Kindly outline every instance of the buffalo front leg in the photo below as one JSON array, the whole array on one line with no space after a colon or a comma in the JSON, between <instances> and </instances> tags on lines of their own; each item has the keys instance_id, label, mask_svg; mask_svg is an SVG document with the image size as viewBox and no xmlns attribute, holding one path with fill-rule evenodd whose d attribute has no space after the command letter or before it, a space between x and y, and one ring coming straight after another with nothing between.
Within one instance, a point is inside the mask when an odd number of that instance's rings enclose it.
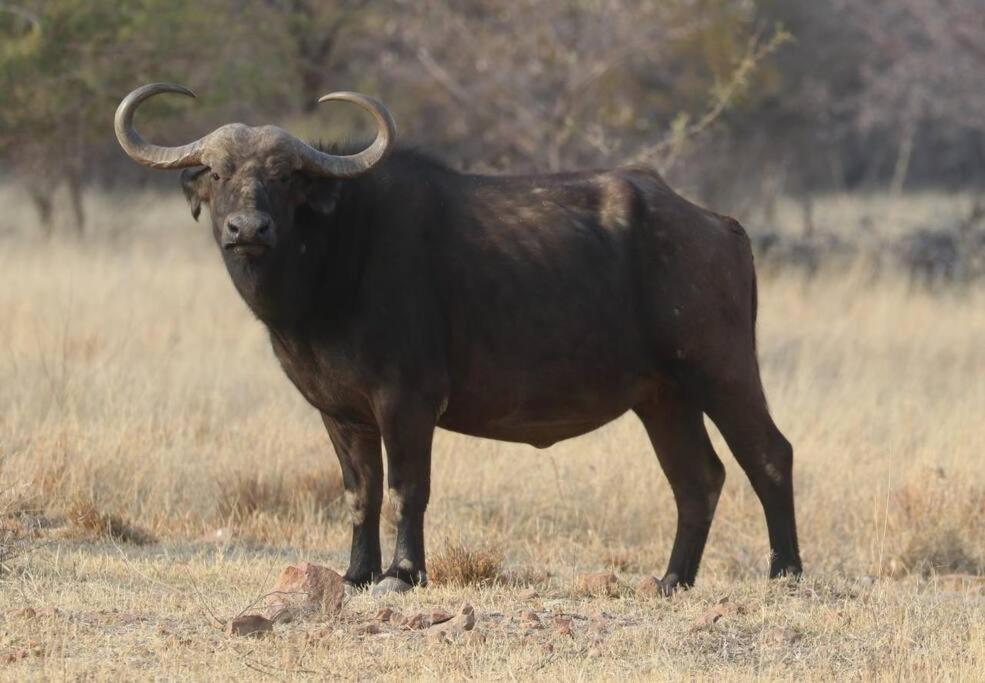
<instances>
[{"instance_id":1,"label":"buffalo front leg","mask_svg":"<svg viewBox=\"0 0 985 683\"><path fill-rule=\"evenodd\" d=\"M387 456L389 496L396 522L396 535L393 561L374 590L374 594L405 591L415 586L425 586L427 582L424 540L424 519L430 492L431 445L435 423L433 412L411 407L401 406L385 419L382 431Z\"/></svg>"},{"instance_id":2,"label":"buffalo front leg","mask_svg":"<svg viewBox=\"0 0 985 683\"><path fill-rule=\"evenodd\" d=\"M351 516L352 530L350 561L344 579L350 585L358 587L369 585L381 575L381 556L379 526L382 501L383 477L380 434L373 428L343 424L323 415L324 422L340 462L346 502Z\"/></svg>"},{"instance_id":3,"label":"buffalo front leg","mask_svg":"<svg viewBox=\"0 0 985 683\"><path fill-rule=\"evenodd\" d=\"M669 595L678 587L693 586L725 477L724 467L714 451L704 424L702 411L683 398L669 392L655 401L636 408L671 486L677 507L677 530L667 570L661 582L664 594Z\"/></svg>"}]
</instances>

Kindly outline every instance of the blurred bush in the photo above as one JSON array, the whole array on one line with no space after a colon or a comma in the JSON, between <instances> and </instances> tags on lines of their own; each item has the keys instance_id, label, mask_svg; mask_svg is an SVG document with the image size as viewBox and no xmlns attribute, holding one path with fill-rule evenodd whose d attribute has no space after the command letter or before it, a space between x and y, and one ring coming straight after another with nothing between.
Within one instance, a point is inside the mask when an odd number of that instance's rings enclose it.
<instances>
[{"instance_id":1,"label":"blurred bush","mask_svg":"<svg viewBox=\"0 0 985 683\"><path fill-rule=\"evenodd\" d=\"M0 3L0 172L14 177L31 195L44 225L50 225L51 193L57 185L67 186L80 231L85 221L81 192L86 185L149 182L152 174L124 163L112 135L111 116L121 97L140 83L169 79L193 88L202 99L193 105L178 98L160 98L141 112L141 126L166 143L181 142L225 121L277 122L313 139L359 135L365 122L346 108L315 112L316 97L333 89L358 89L382 97L394 112L403 138L432 149L456 167L495 171L532 171L608 165L630 160L656 163L686 192L739 215L759 206L768 221L770 202L783 195L801 198L807 232L813 227L811 196L820 191L886 187L893 192L924 186L969 186L985 178L985 93L978 82L985 69L985 31L978 0L688 0L484 0L480 2L350 0L328 3L305 0L23 0Z\"/></svg>"}]
</instances>

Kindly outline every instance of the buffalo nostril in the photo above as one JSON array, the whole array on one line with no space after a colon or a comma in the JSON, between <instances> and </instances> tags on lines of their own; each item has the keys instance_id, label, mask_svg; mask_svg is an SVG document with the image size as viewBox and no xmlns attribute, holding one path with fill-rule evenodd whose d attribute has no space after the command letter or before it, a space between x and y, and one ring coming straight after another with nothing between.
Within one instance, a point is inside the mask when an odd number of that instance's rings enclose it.
<instances>
[{"instance_id":1,"label":"buffalo nostril","mask_svg":"<svg viewBox=\"0 0 985 683\"><path fill-rule=\"evenodd\" d=\"M232 235L238 235L240 231L239 226L232 222L227 222L227 228L228 232Z\"/></svg>"},{"instance_id":2,"label":"buffalo nostril","mask_svg":"<svg viewBox=\"0 0 985 683\"><path fill-rule=\"evenodd\" d=\"M263 236L267 234L269 230L270 225L268 221L265 221L259 225L256 232L257 236Z\"/></svg>"}]
</instances>

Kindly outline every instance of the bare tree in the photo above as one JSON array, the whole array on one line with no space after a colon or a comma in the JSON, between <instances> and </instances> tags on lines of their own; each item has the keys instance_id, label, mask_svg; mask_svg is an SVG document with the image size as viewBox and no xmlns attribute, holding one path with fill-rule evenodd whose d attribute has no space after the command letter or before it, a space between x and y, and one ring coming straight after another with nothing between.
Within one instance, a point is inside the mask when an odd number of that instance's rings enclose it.
<instances>
[{"instance_id":1,"label":"bare tree","mask_svg":"<svg viewBox=\"0 0 985 683\"><path fill-rule=\"evenodd\" d=\"M900 194L906 181L916 140L922 127L963 128L985 133L985 91L982 87L982 75L985 71L985 11L980 0L871 0L864 2L837 0L841 10L868 38L866 59L861 66L860 75L865 88L857 102L858 124L864 132L879 129L897 131L897 151L890 186L893 193Z\"/></svg>"},{"instance_id":2,"label":"bare tree","mask_svg":"<svg viewBox=\"0 0 985 683\"><path fill-rule=\"evenodd\" d=\"M751 5L744 3L626 0L597 0L565 4L526 0L492 0L479 4L434 2L403 3L382 26L388 39L378 58L392 89L413 90L418 98L426 98L415 119L420 137L440 137L443 145L451 144L465 165L479 167L549 170L611 163L670 152L685 137L707 129L748 82L751 69L779 43L759 40L751 26ZM724 68L717 74L704 55L687 54L688 46L724 25L731 34L724 38ZM692 111L690 118L679 117L682 111Z\"/></svg>"}]
</instances>

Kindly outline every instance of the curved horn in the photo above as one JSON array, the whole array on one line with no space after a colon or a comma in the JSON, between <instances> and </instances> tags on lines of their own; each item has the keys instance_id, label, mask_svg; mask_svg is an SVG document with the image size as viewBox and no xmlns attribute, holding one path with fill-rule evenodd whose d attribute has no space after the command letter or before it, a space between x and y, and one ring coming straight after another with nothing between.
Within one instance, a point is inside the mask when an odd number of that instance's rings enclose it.
<instances>
[{"instance_id":1,"label":"curved horn","mask_svg":"<svg viewBox=\"0 0 985 683\"><path fill-rule=\"evenodd\" d=\"M132 159L145 166L167 169L188 167L201 164L201 155L205 138L179 147L165 147L149 143L133 128L133 119L135 111L143 101L157 94L169 92L177 93L194 98L193 92L179 85L168 83L151 83L135 89L122 100L116 111L114 125L117 138L124 150Z\"/></svg>"},{"instance_id":2,"label":"curved horn","mask_svg":"<svg viewBox=\"0 0 985 683\"><path fill-rule=\"evenodd\" d=\"M302 143L301 152L305 169L311 172L332 177L354 177L369 170L383 159L396 136L396 127L391 115L382 103L370 97L354 92L334 92L321 97L317 102L336 101L346 101L357 105L372 115L377 126L376 138L365 150L352 155L334 155L323 152Z\"/></svg>"}]
</instances>

